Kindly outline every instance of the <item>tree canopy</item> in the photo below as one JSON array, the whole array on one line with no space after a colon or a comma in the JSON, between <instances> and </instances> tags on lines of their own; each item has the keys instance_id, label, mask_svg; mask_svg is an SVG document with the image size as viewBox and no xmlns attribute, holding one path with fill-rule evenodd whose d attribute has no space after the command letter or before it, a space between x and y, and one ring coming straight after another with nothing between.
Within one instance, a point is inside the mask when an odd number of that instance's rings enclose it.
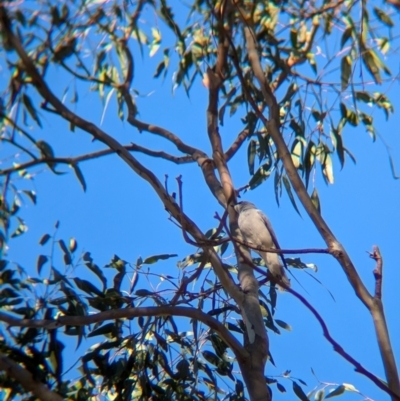
<instances>
[{"instance_id":1,"label":"tree canopy","mask_svg":"<svg viewBox=\"0 0 400 401\"><path fill-rule=\"evenodd\" d=\"M1 67L0 101L1 159L0 364L0 389L3 399L62 400L268 400L279 397L319 400L356 393L358 398L371 399L352 382L318 381L310 388L298 374L292 376L289 368L276 375L275 356L290 348L271 337L291 328L293 301L314 320L329 347L382 397L400 401L400 385L395 356L395 331L386 320L382 285L386 272L379 246L370 249L374 265L366 274L358 255L364 252L355 237L350 249L334 233L339 225L349 230L353 223L342 213L348 197L363 202L357 190L325 203L321 193L334 184L339 170L345 175L364 147L361 135L384 144L386 155L370 158L372 165L389 160L391 179L397 179L395 160L382 128L394 111L390 96L397 89L398 3L394 1L260 1L236 0L176 2L161 0L67 0L63 2L39 1L0 1ZM284 220L287 239L297 237L302 247L290 247L295 241L280 241L282 249L266 249L282 255L293 287L280 292L255 248L242 238L234 205L257 189L263 193L259 208L267 213L273 202L284 205L279 214L295 212ZM330 329L329 307L321 312L316 300L322 293L340 301L342 287L352 290L352 302L344 307L374 327L364 346L379 351L380 366L368 366ZM40 198L49 199L58 192L68 198L65 217L51 228L38 225L40 251L20 246L30 226L25 217ZM94 243L111 257L107 263L96 261L96 249L90 249L70 232L65 238L61 228L66 220L93 239ZM73 187L77 183L85 197L93 186L114 188L113 204L106 196L95 198L85 213ZM134 255L120 257L110 245L113 241L132 244ZM343 270L339 282L330 270L322 280L315 272L326 267ZM327 220L326 204L337 212L337 221ZM313 339L302 337L292 347L299 350ZM318 357L317 353L301 364L305 372ZM306 237L304 227L307 223L318 236ZM52 177L45 187L40 183L44 173ZM293 350L286 355L287 361L299 359ZM139 246L155 252L144 258ZM315 279L315 287L305 284L304 277ZM35 265L23 254L35 253ZM200 209L208 221L196 218ZM350 324L342 333L352 335ZM351 227L355 235L363 227ZM295 223L295 213L304 218Z\"/></svg>"}]
</instances>

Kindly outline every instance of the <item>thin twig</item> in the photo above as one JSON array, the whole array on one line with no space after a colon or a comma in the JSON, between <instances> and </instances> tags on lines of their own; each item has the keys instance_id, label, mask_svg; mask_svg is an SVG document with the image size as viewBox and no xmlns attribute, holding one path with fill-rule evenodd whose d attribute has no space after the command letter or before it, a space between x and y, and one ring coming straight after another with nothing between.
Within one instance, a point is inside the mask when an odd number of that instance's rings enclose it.
<instances>
[{"instance_id":1,"label":"thin twig","mask_svg":"<svg viewBox=\"0 0 400 401\"><path fill-rule=\"evenodd\" d=\"M333 347L335 351L354 366L356 371L364 375L370 379L376 385L381 389L393 397L397 400L400 400L400 397L393 392L389 387L385 385L383 381L371 372L366 369L356 360L352 356L346 352L340 344L336 341L332 337L325 322L321 316L316 310L304 297L294 290L290 288L287 288L288 293L289 292L302 302L301 303L307 307L315 317L318 321L322 329L324 336Z\"/></svg>"}]
</instances>

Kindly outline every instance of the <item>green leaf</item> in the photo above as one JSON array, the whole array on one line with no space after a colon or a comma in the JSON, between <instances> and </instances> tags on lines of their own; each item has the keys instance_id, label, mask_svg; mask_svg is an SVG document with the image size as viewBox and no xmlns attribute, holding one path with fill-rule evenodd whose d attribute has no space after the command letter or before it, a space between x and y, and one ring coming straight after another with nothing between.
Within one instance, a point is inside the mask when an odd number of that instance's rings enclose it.
<instances>
[{"instance_id":1,"label":"green leaf","mask_svg":"<svg viewBox=\"0 0 400 401\"><path fill-rule=\"evenodd\" d=\"M60 247L64 254L64 262L66 265L70 265L72 263L72 259L69 251L64 241L62 239L58 241Z\"/></svg>"},{"instance_id":2,"label":"green leaf","mask_svg":"<svg viewBox=\"0 0 400 401\"><path fill-rule=\"evenodd\" d=\"M301 215L298 209L291 189L291 185L289 180L286 175L283 175L282 177L285 189L286 189L287 193L292 204L292 205L298 214L301 216Z\"/></svg>"},{"instance_id":3,"label":"green leaf","mask_svg":"<svg viewBox=\"0 0 400 401\"><path fill-rule=\"evenodd\" d=\"M325 393L324 389L321 389L317 391L314 396L314 400L317 401L323 401L324 397L325 397Z\"/></svg>"},{"instance_id":4,"label":"green leaf","mask_svg":"<svg viewBox=\"0 0 400 401\"><path fill-rule=\"evenodd\" d=\"M352 59L350 55L346 55L348 56L343 57L341 61L341 90L345 90L349 84L350 78L351 78L352 68Z\"/></svg>"},{"instance_id":5,"label":"green leaf","mask_svg":"<svg viewBox=\"0 0 400 401\"><path fill-rule=\"evenodd\" d=\"M296 395L300 400L305 401L309 401L307 396L304 392L302 388L297 383L293 381L293 390Z\"/></svg>"},{"instance_id":6,"label":"green leaf","mask_svg":"<svg viewBox=\"0 0 400 401\"><path fill-rule=\"evenodd\" d=\"M299 140L296 139L293 143L291 151L291 156L293 163L296 168L299 168L301 165L302 157L303 143Z\"/></svg>"},{"instance_id":7,"label":"green leaf","mask_svg":"<svg viewBox=\"0 0 400 401\"><path fill-rule=\"evenodd\" d=\"M206 360L210 363L215 366L217 366L219 365L221 360L217 355L210 351L206 351L208 350L204 351L203 350L202 354L205 360Z\"/></svg>"},{"instance_id":8,"label":"green leaf","mask_svg":"<svg viewBox=\"0 0 400 401\"><path fill-rule=\"evenodd\" d=\"M326 179L328 183L333 184L334 182L333 168L333 164L332 159L329 153L327 153L326 152L324 161L322 165L322 170L323 174Z\"/></svg>"},{"instance_id":9,"label":"green leaf","mask_svg":"<svg viewBox=\"0 0 400 401\"><path fill-rule=\"evenodd\" d=\"M36 265L38 274L40 275L41 271L42 268L44 264L48 261L48 257L44 255L39 255Z\"/></svg>"},{"instance_id":10,"label":"green leaf","mask_svg":"<svg viewBox=\"0 0 400 401\"><path fill-rule=\"evenodd\" d=\"M176 254L158 254L160 255L156 255L146 258L143 262L143 264L153 264L160 260L165 260L174 257L179 256Z\"/></svg>"},{"instance_id":11,"label":"green leaf","mask_svg":"<svg viewBox=\"0 0 400 401\"><path fill-rule=\"evenodd\" d=\"M76 239L74 238L70 238L69 245L69 251L72 253L76 251L78 245Z\"/></svg>"},{"instance_id":12,"label":"green leaf","mask_svg":"<svg viewBox=\"0 0 400 401\"><path fill-rule=\"evenodd\" d=\"M86 280L74 277L73 279L76 284L78 288L87 293L91 295L94 294L101 297L102 296L104 296L102 292L98 289L90 282Z\"/></svg>"},{"instance_id":13,"label":"green leaf","mask_svg":"<svg viewBox=\"0 0 400 401\"><path fill-rule=\"evenodd\" d=\"M332 126L331 129L331 135L332 141L337 152L338 157L341 165L341 168L343 168L345 160L343 143L341 133L340 131Z\"/></svg>"},{"instance_id":14,"label":"green leaf","mask_svg":"<svg viewBox=\"0 0 400 401\"><path fill-rule=\"evenodd\" d=\"M317 189L315 187L311 195L311 200L314 206L317 210L320 215L321 213L321 207L319 198Z\"/></svg>"},{"instance_id":15,"label":"green leaf","mask_svg":"<svg viewBox=\"0 0 400 401\"><path fill-rule=\"evenodd\" d=\"M88 337L92 337L100 335L113 334L113 338L117 328L116 323L112 322L114 323L109 323L102 326L90 332L87 336Z\"/></svg>"},{"instance_id":16,"label":"green leaf","mask_svg":"<svg viewBox=\"0 0 400 401\"><path fill-rule=\"evenodd\" d=\"M390 28L394 26L394 24L391 18L383 11L377 7L374 7L373 9L374 13L380 21Z\"/></svg>"},{"instance_id":17,"label":"green leaf","mask_svg":"<svg viewBox=\"0 0 400 401\"><path fill-rule=\"evenodd\" d=\"M306 188L308 187L309 179L310 174L315 162L315 155L316 147L314 142L310 140L307 146L304 158L305 178Z\"/></svg>"},{"instance_id":18,"label":"green leaf","mask_svg":"<svg viewBox=\"0 0 400 401\"><path fill-rule=\"evenodd\" d=\"M41 129L42 127L42 125L40 120L35 109L31 100L29 96L24 93L22 96L22 100L26 109L33 119L37 124Z\"/></svg>"},{"instance_id":19,"label":"green leaf","mask_svg":"<svg viewBox=\"0 0 400 401\"><path fill-rule=\"evenodd\" d=\"M362 57L362 58L367 69L373 77L375 81L378 85L382 83L382 78L381 78L379 66L381 62L375 52L371 49L366 49L361 53Z\"/></svg>"},{"instance_id":20,"label":"green leaf","mask_svg":"<svg viewBox=\"0 0 400 401\"><path fill-rule=\"evenodd\" d=\"M326 395L325 399L327 399L335 397L340 395L344 393L345 391L345 387L344 385L340 385L333 390L327 395Z\"/></svg>"},{"instance_id":21,"label":"green leaf","mask_svg":"<svg viewBox=\"0 0 400 401\"><path fill-rule=\"evenodd\" d=\"M43 246L44 245L46 244L51 237L49 234L44 234L41 239L40 238L39 244Z\"/></svg>"},{"instance_id":22,"label":"green leaf","mask_svg":"<svg viewBox=\"0 0 400 401\"><path fill-rule=\"evenodd\" d=\"M352 26L348 26L343 33L341 40L341 49L343 48L346 43L352 36L353 31L353 27Z\"/></svg>"},{"instance_id":23,"label":"green leaf","mask_svg":"<svg viewBox=\"0 0 400 401\"><path fill-rule=\"evenodd\" d=\"M254 174L254 165L256 153L257 142L253 139L252 139L249 144L248 149L248 164L250 176Z\"/></svg>"},{"instance_id":24,"label":"green leaf","mask_svg":"<svg viewBox=\"0 0 400 401\"><path fill-rule=\"evenodd\" d=\"M270 162L268 162L260 166L256 172L250 180L248 184L250 188L250 189L254 189L257 187L269 177L271 173L271 166Z\"/></svg>"},{"instance_id":25,"label":"green leaf","mask_svg":"<svg viewBox=\"0 0 400 401\"><path fill-rule=\"evenodd\" d=\"M33 204L36 204L37 199L36 192L32 190L23 190L22 192L26 194L29 197Z\"/></svg>"},{"instance_id":26,"label":"green leaf","mask_svg":"<svg viewBox=\"0 0 400 401\"><path fill-rule=\"evenodd\" d=\"M75 173L75 174L79 181L81 185L85 193L87 188L86 184L85 179L80 168L79 168L78 164L71 164L70 166L72 167Z\"/></svg>"},{"instance_id":27,"label":"green leaf","mask_svg":"<svg viewBox=\"0 0 400 401\"><path fill-rule=\"evenodd\" d=\"M292 331L292 327L290 325L283 321L278 319L276 319L274 320L277 325L284 329L289 330L287 331Z\"/></svg>"},{"instance_id":28,"label":"green leaf","mask_svg":"<svg viewBox=\"0 0 400 401\"><path fill-rule=\"evenodd\" d=\"M154 295L154 293L146 289L139 289L135 291L135 295L141 297L155 296Z\"/></svg>"}]
</instances>

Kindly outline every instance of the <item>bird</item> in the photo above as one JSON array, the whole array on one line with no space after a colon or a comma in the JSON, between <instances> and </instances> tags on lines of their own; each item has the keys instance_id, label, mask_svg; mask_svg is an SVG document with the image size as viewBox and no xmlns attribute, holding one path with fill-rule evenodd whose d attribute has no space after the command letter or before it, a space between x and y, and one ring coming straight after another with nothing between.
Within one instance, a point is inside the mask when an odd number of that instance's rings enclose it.
<instances>
[{"instance_id":1,"label":"bird","mask_svg":"<svg viewBox=\"0 0 400 401\"><path fill-rule=\"evenodd\" d=\"M266 215L251 202L242 201L233 206L238 214L238 224L240 232L243 238L250 246L274 249L280 249L280 247L270 222ZM287 276L285 271L286 263L282 255L275 253L252 249L261 256L279 289L284 289L290 286L290 281ZM281 256L283 264L279 261Z\"/></svg>"}]
</instances>

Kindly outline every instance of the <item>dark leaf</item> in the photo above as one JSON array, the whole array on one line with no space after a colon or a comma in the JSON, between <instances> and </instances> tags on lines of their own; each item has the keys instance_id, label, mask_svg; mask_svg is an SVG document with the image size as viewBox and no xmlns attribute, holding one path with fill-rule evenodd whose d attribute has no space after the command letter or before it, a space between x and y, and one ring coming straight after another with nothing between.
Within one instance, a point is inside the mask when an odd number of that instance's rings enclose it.
<instances>
[{"instance_id":1,"label":"dark leaf","mask_svg":"<svg viewBox=\"0 0 400 401\"><path fill-rule=\"evenodd\" d=\"M332 391L328 394L326 395L325 399L334 398L332 397L338 396L344 393L345 391L345 387L344 385L340 385L337 387Z\"/></svg>"},{"instance_id":2,"label":"dark leaf","mask_svg":"<svg viewBox=\"0 0 400 401\"><path fill-rule=\"evenodd\" d=\"M179 256L176 254L158 254L160 255L156 255L146 258L143 262L143 264L153 264L160 260L165 260L174 257Z\"/></svg>"},{"instance_id":3,"label":"dark leaf","mask_svg":"<svg viewBox=\"0 0 400 401\"><path fill-rule=\"evenodd\" d=\"M43 235L39 242L39 244L43 246L44 245L46 244L51 237L49 234L44 234L46 235Z\"/></svg>"},{"instance_id":4,"label":"dark leaf","mask_svg":"<svg viewBox=\"0 0 400 401\"><path fill-rule=\"evenodd\" d=\"M342 91L346 89L349 84L350 78L351 78L352 68L352 59L350 55L346 55L348 56L343 57L341 61L341 87Z\"/></svg>"},{"instance_id":5,"label":"dark leaf","mask_svg":"<svg viewBox=\"0 0 400 401\"><path fill-rule=\"evenodd\" d=\"M275 322L276 324L284 329L289 330L287 331L292 331L292 327L290 325L283 321L278 319L275 319Z\"/></svg>"},{"instance_id":6,"label":"dark leaf","mask_svg":"<svg viewBox=\"0 0 400 401\"><path fill-rule=\"evenodd\" d=\"M41 122L38 116L36 109L35 109L31 100L29 96L24 93L22 96L22 100L28 112L37 124L38 126L42 128Z\"/></svg>"},{"instance_id":7,"label":"dark leaf","mask_svg":"<svg viewBox=\"0 0 400 401\"><path fill-rule=\"evenodd\" d=\"M29 197L33 204L36 204L37 197L35 191L31 190L23 190L22 192L26 194Z\"/></svg>"},{"instance_id":8,"label":"dark leaf","mask_svg":"<svg viewBox=\"0 0 400 401\"><path fill-rule=\"evenodd\" d=\"M44 255L39 255L36 266L37 268L37 272L40 276L41 270L44 264L48 261L48 257Z\"/></svg>"},{"instance_id":9,"label":"dark leaf","mask_svg":"<svg viewBox=\"0 0 400 401\"><path fill-rule=\"evenodd\" d=\"M78 288L87 293L91 295L94 294L100 296L100 297L103 296L103 292L98 289L90 282L86 280L78 278L73 278L73 279L76 284Z\"/></svg>"},{"instance_id":10,"label":"dark leaf","mask_svg":"<svg viewBox=\"0 0 400 401\"><path fill-rule=\"evenodd\" d=\"M311 200L314 206L317 210L320 215L321 213L321 207L319 198L317 189L315 187L311 195Z\"/></svg>"},{"instance_id":11,"label":"dark leaf","mask_svg":"<svg viewBox=\"0 0 400 401\"><path fill-rule=\"evenodd\" d=\"M79 181L81 185L85 193L87 188L86 184L85 179L80 168L79 168L78 164L72 164L71 166L74 170L75 174Z\"/></svg>"},{"instance_id":12,"label":"dark leaf","mask_svg":"<svg viewBox=\"0 0 400 401\"><path fill-rule=\"evenodd\" d=\"M307 396L304 392L302 388L295 382L293 380L293 390L299 399L303 401L309 401Z\"/></svg>"},{"instance_id":13,"label":"dark leaf","mask_svg":"<svg viewBox=\"0 0 400 401\"><path fill-rule=\"evenodd\" d=\"M256 153L256 149L257 143L254 139L252 139L249 144L248 147L248 164L250 176L254 174L254 165Z\"/></svg>"},{"instance_id":14,"label":"dark leaf","mask_svg":"<svg viewBox=\"0 0 400 401\"><path fill-rule=\"evenodd\" d=\"M301 215L298 209L292 192L291 187L289 180L286 175L283 175L282 177L285 189L286 189L287 193L292 204L292 205L298 214L301 216Z\"/></svg>"},{"instance_id":15,"label":"dark leaf","mask_svg":"<svg viewBox=\"0 0 400 401\"><path fill-rule=\"evenodd\" d=\"M116 332L117 327L115 323L108 323L90 332L87 336L88 337L92 337L100 335L113 334L113 337Z\"/></svg>"}]
</instances>

